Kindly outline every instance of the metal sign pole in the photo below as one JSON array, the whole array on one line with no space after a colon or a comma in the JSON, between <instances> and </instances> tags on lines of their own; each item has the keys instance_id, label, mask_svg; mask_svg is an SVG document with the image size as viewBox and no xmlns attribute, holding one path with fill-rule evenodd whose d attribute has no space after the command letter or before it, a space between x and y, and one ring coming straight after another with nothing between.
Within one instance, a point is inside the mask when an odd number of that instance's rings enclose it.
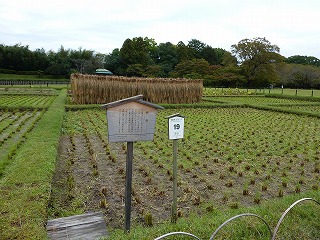
<instances>
[{"instance_id":1,"label":"metal sign pole","mask_svg":"<svg viewBox=\"0 0 320 240\"><path fill-rule=\"evenodd\" d=\"M178 141L179 140L175 139L173 141L173 201L172 206L171 221L172 223L176 223L177 219L177 155Z\"/></svg>"},{"instance_id":2,"label":"metal sign pole","mask_svg":"<svg viewBox=\"0 0 320 240\"><path fill-rule=\"evenodd\" d=\"M133 152L133 142L127 142L127 150L126 169L126 180L125 199L125 229L128 233L130 231L130 227L131 209L131 203L132 183L132 172Z\"/></svg>"}]
</instances>

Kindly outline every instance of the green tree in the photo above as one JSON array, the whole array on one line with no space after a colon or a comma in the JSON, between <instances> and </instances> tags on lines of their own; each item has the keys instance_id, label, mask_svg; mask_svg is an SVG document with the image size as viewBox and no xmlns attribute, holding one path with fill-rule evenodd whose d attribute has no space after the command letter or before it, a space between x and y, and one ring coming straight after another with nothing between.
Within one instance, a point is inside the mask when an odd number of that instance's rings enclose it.
<instances>
[{"instance_id":1,"label":"green tree","mask_svg":"<svg viewBox=\"0 0 320 240\"><path fill-rule=\"evenodd\" d=\"M192 40L188 41L187 47L192 50L193 53L193 57L196 58L202 58L201 54L203 50L207 45L199 40L195 39L190 39Z\"/></svg>"},{"instance_id":2,"label":"green tree","mask_svg":"<svg viewBox=\"0 0 320 240\"><path fill-rule=\"evenodd\" d=\"M30 51L28 46L23 46L20 44L16 44L12 46L3 46L2 51L2 55L3 59L2 64L2 68L16 70L21 71L25 71L34 70L33 65L32 52Z\"/></svg>"},{"instance_id":3,"label":"green tree","mask_svg":"<svg viewBox=\"0 0 320 240\"><path fill-rule=\"evenodd\" d=\"M149 63L150 64L154 64L158 58L158 48L157 44L153 38L144 37L144 39L143 39L146 44L146 49L151 59Z\"/></svg>"},{"instance_id":4,"label":"green tree","mask_svg":"<svg viewBox=\"0 0 320 240\"><path fill-rule=\"evenodd\" d=\"M237 44L231 46L232 52L237 58L242 67L247 78L248 86L265 86L271 83L276 83L277 79L275 68L273 63L280 62L284 59L279 53L280 49L277 45L272 45L267 39L263 38L256 38L252 39L246 39L242 40Z\"/></svg>"},{"instance_id":5,"label":"green tree","mask_svg":"<svg viewBox=\"0 0 320 240\"><path fill-rule=\"evenodd\" d=\"M320 68L315 66L299 64L292 64L294 63L289 64L285 63L286 64L277 64L277 72L280 77L280 84L286 87L293 88L303 88L307 89L314 88L320 89Z\"/></svg>"},{"instance_id":6,"label":"green tree","mask_svg":"<svg viewBox=\"0 0 320 240\"><path fill-rule=\"evenodd\" d=\"M167 43L160 43L158 47L158 55L156 59L156 63L161 67L161 70L157 73L159 73L158 77L168 77L170 72L171 72L178 63L178 58L177 47L171 43L169 42L165 42Z\"/></svg>"},{"instance_id":7,"label":"green tree","mask_svg":"<svg viewBox=\"0 0 320 240\"><path fill-rule=\"evenodd\" d=\"M187 46L181 41L179 41L176 47L177 47L177 52L178 62L186 61L195 58L195 53L194 49L192 49Z\"/></svg>"},{"instance_id":8,"label":"green tree","mask_svg":"<svg viewBox=\"0 0 320 240\"><path fill-rule=\"evenodd\" d=\"M33 52L34 58L34 69L32 70L39 70L43 71L47 69L48 68L50 63L49 60L48 56L45 50L46 49L40 48L42 49L37 49Z\"/></svg>"},{"instance_id":9,"label":"green tree","mask_svg":"<svg viewBox=\"0 0 320 240\"><path fill-rule=\"evenodd\" d=\"M214 65L210 65L209 71L204 77L203 75L204 82L204 86L211 87L238 87L243 86L245 80L240 68L236 66L228 66Z\"/></svg>"},{"instance_id":10,"label":"green tree","mask_svg":"<svg viewBox=\"0 0 320 240\"><path fill-rule=\"evenodd\" d=\"M230 53L231 52L226 51L223 56L222 60L221 65L228 67L235 67L239 66L237 64L237 58Z\"/></svg>"},{"instance_id":11,"label":"green tree","mask_svg":"<svg viewBox=\"0 0 320 240\"><path fill-rule=\"evenodd\" d=\"M157 65L151 65L147 67L144 74L145 77L164 77L165 75L164 71L162 67L163 66Z\"/></svg>"},{"instance_id":12,"label":"green tree","mask_svg":"<svg viewBox=\"0 0 320 240\"><path fill-rule=\"evenodd\" d=\"M95 72L96 69L100 68L104 68L106 55L101 53L94 53L94 54L91 61L91 69L93 70L87 69L90 71Z\"/></svg>"},{"instance_id":13,"label":"green tree","mask_svg":"<svg viewBox=\"0 0 320 240\"><path fill-rule=\"evenodd\" d=\"M121 51L117 48L110 53L105 56L105 68L109 70L113 73L115 74L122 75L124 72L124 70L121 65L120 52Z\"/></svg>"},{"instance_id":14,"label":"green tree","mask_svg":"<svg viewBox=\"0 0 320 240\"><path fill-rule=\"evenodd\" d=\"M126 75L129 76L135 76L140 77L144 76L145 72L145 69L143 65L138 63L136 64L129 64L126 70Z\"/></svg>"},{"instance_id":15,"label":"green tree","mask_svg":"<svg viewBox=\"0 0 320 240\"><path fill-rule=\"evenodd\" d=\"M50 64L46 71L47 74L58 75L69 75L71 71L71 65L70 50L68 49L66 49L62 46L61 46L57 53L50 51L48 55L50 62Z\"/></svg>"},{"instance_id":16,"label":"green tree","mask_svg":"<svg viewBox=\"0 0 320 240\"><path fill-rule=\"evenodd\" d=\"M226 54L230 53L225 50L221 48L214 48L215 54L215 64L217 64L222 65L223 63L224 58L225 54Z\"/></svg>"},{"instance_id":17,"label":"green tree","mask_svg":"<svg viewBox=\"0 0 320 240\"><path fill-rule=\"evenodd\" d=\"M72 68L74 68L77 72L82 73L92 73L92 61L94 56L94 52L91 50L82 49L81 47L77 50L70 50L69 56L72 64Z\"/></svg>"},{"instance_id":18,"label":"green tree","mask_svg":"<svg viewBox=\"0 0 320 240\"><path fill-rule=\"evenodd\" d=\"M171 75L174 77L178 77L195 78L202 78L209 73L210 66L208 62L206 60L202 59L191 59L193 60L188 60L178 63Z\"/></svg>"},{"instance_id":19,"label":"green tree","mask_svg":"<svg viewBox=\"0 0 320 240\"><path fill-rule=\"evenodd\" d=\"M212 48L212 47L207 45L203 48L202 49L200 53L201 58L203 58L208 61L211 65L222 65L223 63L224 55L227 51L223 49L219 48Z\"/></svg>"},{"instance_id":20,"label":"green tree","mask_svg":"<svg viewBox=\"0 0 320 240\"><path fill-rule=\"evenodd\" d=\"M203 48L202 49L200 53L201 58L202 58L209 62L209 64L214 65L218 65L216 57L216 53L214 49L210 46L206 46Z\"/></svg>"},{"instance_id":21,"label":"green tree","mask_svg":"<svg viewBox=\"0 0 320 240\"><path fill-rule=\"evenodd\" d=\"M148 65L152 65L153 63L150 53L154 46L153 45L154 42L147 38L138 37L136 38L130 39L126 39L123 44L121 49L120 50L120 63L122 68L125 69L125 74L130 65L135 64L139 64L145 70ZM132 71L130 66L130 71L132 74Z\"/></svg>"},{"instance_id":22,"label":"green tree","mask_svg":"<svg viewBox=\"0 0 320 240\"><path fill-rule=\"evenodd\" d=\"M291 63L307 65L311 65L315 66L320 67L320 60L318 58L311 56L305 56L295 55L290 57L289 57L285 60L287 63Z\"/></svg>"}]
</instances>

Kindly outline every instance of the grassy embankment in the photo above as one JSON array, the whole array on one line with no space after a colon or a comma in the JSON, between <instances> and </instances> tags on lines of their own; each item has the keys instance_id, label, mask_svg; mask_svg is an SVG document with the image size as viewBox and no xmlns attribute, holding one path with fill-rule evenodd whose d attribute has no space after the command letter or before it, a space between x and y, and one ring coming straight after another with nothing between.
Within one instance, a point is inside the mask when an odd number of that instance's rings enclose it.
<instances>
[{"instance_id":1,"label":"grassy embankment","mask_svg":"<svg viewBox=\"0 0 320 240\"><path fill-rule=\"evenodd\" d=\"M57 150L64 112L64 105L66 97L66 90L61 90L61 92L41 118L34 129L29 133L25 142L17 151L11 162L5 170L3 176L0 180L0 239L46 239L45 223L47 219L47 212L46 212L49 196L50 198L51 181L57 155Z\"/></svg>"},{"instance_id":2,"label":"grassy embankment","mask_svg":"<svg viewBox=\"0 0 320 240\"><path fill-rule=\"evenodd\" d=\"M266 202L257 206L237 209L221 210L214 206L208 210L208 214L200 216L195 213L187 218L180 218L176 225L169 222L149 227L139 226L131 229L130 233L125 233L120 229L112 231L110 239L116 240L129 239L150 240L170 232L186 232L191 233L202 239L209 239L215 230L224 222L230 218L243 213L252 213L261 216L268 224L273 232L283 212L293 203L299 199L306 197L310 197L319 201L320 197L320 191L312 191L301 194L297 194ZM286 216L280 226L276 239L318 239L320 231L320 206L312 201L305 201L295 206ZM214 239L221 239L236 240L241 239L270 240L271 238L268 228L262 221L255 217L241 217L229 223L223 228L219 232ZM168 238L169 239L187 239L184 235L182 237Z\"/></svg>"}]
</instances>

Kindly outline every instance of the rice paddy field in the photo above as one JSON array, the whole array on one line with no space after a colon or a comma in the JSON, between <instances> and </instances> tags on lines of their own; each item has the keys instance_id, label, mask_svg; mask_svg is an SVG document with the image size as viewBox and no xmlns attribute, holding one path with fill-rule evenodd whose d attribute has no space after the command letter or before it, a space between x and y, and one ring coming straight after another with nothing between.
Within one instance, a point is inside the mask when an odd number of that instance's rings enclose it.
<instances>
[{"instance_id":1,"label":"rice paddy field","mask_svg":"<svg viewBox=\"0 0 320 240\"><path fill-rule=\"evenodd\" d=\"M265 95L272 94L288 96L312 97L316 97L319 98L320 96L320 90L312 89L299 89L275 88L271 89L267 88L246 89L232 88L205 88L204 91L204 96L215 96L242 95Z\"/></svg>"},{"instance_id":2,"label":"rice paddy field","mask_svg":"<svg viewBox=\"0 0 320 240\"><path fill-rule=\"evenodd\" d=\"M39 96L35 95L33 96L23 95L25 96L19 95L14 95L8 96L9 95L0 97L1 99L1 107L12 107L19 106L23 108L26 107L37 107L39 108L48 107L54 98L56 96Z\"/></svg>"},{"instance_id":3,"label":"rice paddy field","mask_svg":"<svg viewBox=\"0 0 320 240\"><path fill-rule=\"evenodd\" d=\"M214 230L229 216L249 211L260 213L274 228L283 211L294 201L303 197L320 198L320 103L317 97L308 98L239 94L231 96L206 96L197 104L170 104L158 112L154 141L134 143L132 210L132 233L123 234L126 149L126 143L109 143L105 110L95 105L65 105L67 98L67 89L40 89L16 90L8 89L0 92L0 239L47 239L45 225L48 219L96 211L103 211L111 239L153 239L170 231L189 231L207 240ZM307 204L300 210L294 211L279 233L279 239L319 239L320 207L315 204ZM169 225L172 199L172 141L168 139L167 121L165 117L180 112L185 118L185 137L178 141L178 225ZM232 225L235 232L228 230L220 234L220 239L238 239L243 236L247 239L270 239L267 230L258 226L254 220L245 223L256 231L243 231L244 225ZM152 215L152 225L145 217Z\"/></svg>"},{"instance_id":4,"label":"rice paddy field","mask_svg":"<svg viewBox=\"0 0 320 240\"><path fill-rule=\"evenodd\" d=\"M185 125L185 138L179 142L179 202L180 210L185 215L196 208L205 212L205 206L212 204L223 207L248 206L276 198L280 196L312 190L319 190L319 166L320 122L318 118L304 117L276 112L258 110L250 108L214 108L212 109L179 109L180 113L187 117ZM107 127L105 121L105 111L83 110L81 111L68 111L63 128L66 137L63 147L65 152L69 152L62 161L71 161L75 163L70 165L70 173L74 178L74 189L69 189L69 193L80 196L74 192L80 190L84 184L91 190L86 193L86 201L93 209L99 209L99 192L104 186L111 195L107 196L108 207L105 211L107 216L111 216L117 208L119 217L123 209L116 207L123 197L125 170L126 144L107 143ZM172 109L159 112L155 139L151 142L139 142L135 144L134 191L135 219L143 218L144 211L152 211L155 222L161 222L169 218L170 214L172 175L172 143L167 140L167 125L165 117L173 113ZM88 165L89 172L79 173L78 164L74 158ZM121 228L121 221L116 223L116 216L112 216L109 223ZM60 207L56 206L54 214L59 214ZM71 201L78 201L76 197Z\"/></svg>"}]
</instances>

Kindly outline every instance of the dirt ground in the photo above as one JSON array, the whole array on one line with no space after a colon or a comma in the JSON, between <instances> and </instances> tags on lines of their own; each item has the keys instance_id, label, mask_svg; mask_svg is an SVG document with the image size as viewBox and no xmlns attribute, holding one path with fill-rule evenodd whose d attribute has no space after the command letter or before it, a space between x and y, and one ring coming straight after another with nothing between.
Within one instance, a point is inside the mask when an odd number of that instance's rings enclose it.
<instances>
[{"instance_id":1,"label":"dirt ground","mask_svg":"<svg viewBox=\"0 0 320 240\"><path fill-rule=\"evenodd\" d=\"M53 181L52 195L49 210L49 214L51 218L63 216L78 210L79 212L102 211L104 212L107 225L113 227L119 227L123 226L124 220L125 179L126 151L121 143L117 143L109 144L110 152L113 156L106 154L106 150L97 136L91 136L92 149L95 151L91 156L85 137L80 135L76 137L63 136L60 141L59 156ZM135 162L140 156L135 156L133 165L132 200L132 222L144 222L144 216L150 211L155 222L170 219L170 212L172 197L172 183L167 175L157 173L157 169L153 169L147 161L143 163L145 168ZM152 171L148 173L143 169L151 169Z\"/></svg>"},{"instance_id":2,"label":"dirt ground","mask_svg":"<svg viewBox=\"0 0 320 240\"><path fill-rule=\"evenodd\" d=\"M54 218L78 214L85 212L100 211L104 213L107 226L113 228L122 228L124 223L125 203L126 143L107 143L97 135L79 135L72 136L62 135L60 142L59 153L52 185L51 200L49 206L49 218ZM203 163L198 163L191 168L184 168L178 165L178 217L187 216L191 211L200 214L219 208L245 206L257 204L264 200L278 197L280 183L274 179L273 175L268 175L267 171L259 170L259 172L248 174L250 178L246 177L247 172L238 170L246 168L245 163L240 161L234 168L216 158L212 160L204 160ZM163 157L162 161L154 159L150 153L148 159L141 148L134 146L133 174L132 183L132 203L131 224L141 223L146 224L146 215L152 214L153 224L170 221L172 198L172 169L168 167L172 161L172 156L168 155ZM283 168L288 167L289 161L286 165L273 160L265 163L268 169L275 169L275 174L280 174ZM306 180L314 165L306 163ZM295 192L293 187L284 188L284 194L289 194ZM292 174L300 175L292 169ZM305 184L301 184L301 192ZM247 189L247 195L242 191ZM263 189L264 184L268 189Z\"/></svg>"}]
</instances>

